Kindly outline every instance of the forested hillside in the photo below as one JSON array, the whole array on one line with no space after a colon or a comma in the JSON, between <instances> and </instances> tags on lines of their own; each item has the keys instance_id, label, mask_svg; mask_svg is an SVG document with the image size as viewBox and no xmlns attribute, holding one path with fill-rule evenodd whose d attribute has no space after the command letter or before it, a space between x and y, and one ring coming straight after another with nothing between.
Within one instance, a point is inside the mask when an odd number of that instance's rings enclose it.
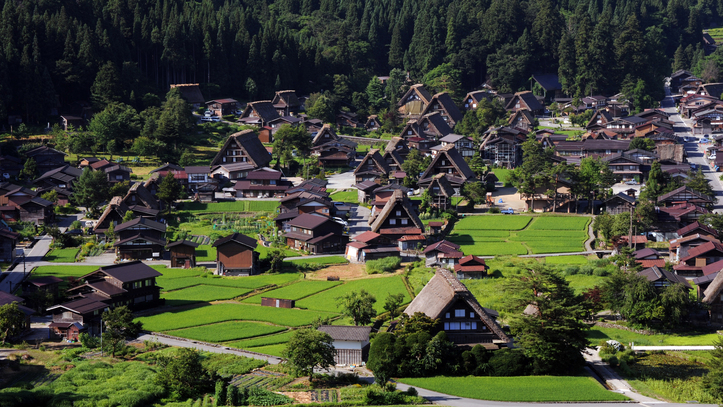
<instances>
[{"instance_id":1,"label":"forested hillside","mask_svg":"<svg viewBox=\"0 0 723 407\"><path fill-rule=\"evenodd\" d=\"M145 93L165 93L170 83L204 82L207 97L232 96L244 99L268 98L274 89L291 88L303 93L331 89L335 75L345 75L340 82L349 87L334 91L352 100L352 92L365 90L371 75L385 75L393 68L403 68L416 80L440 64L458 77L462 92L489 80L503 92L529 88L531 73L558 72L565 89L578 96L600 93L614 94L622 89L656 100L662 95L662 78L671 72L674 55L679 68L700 65L702 59L701 28L720 22L723 0L278 0L181 1L177 0L78 0L73 2L52 0L5 0L0 23L0 120L11 114L21 114L27 122L45 121L52 106L67 107L71 101L89 100L97 72L110 60L121 77L118 99L139 107Z\"/></svg>"}]
</instances>

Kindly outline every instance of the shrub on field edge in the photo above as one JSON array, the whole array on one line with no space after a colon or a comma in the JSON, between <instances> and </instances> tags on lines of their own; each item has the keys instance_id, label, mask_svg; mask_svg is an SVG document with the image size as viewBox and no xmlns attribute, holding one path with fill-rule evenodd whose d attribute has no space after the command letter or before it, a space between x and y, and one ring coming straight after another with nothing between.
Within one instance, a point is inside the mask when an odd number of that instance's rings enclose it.
<instances>
[{"instance_id":1,"label":"shrub on field edge","mask_svg":"<svg viewBox=\"0 0 723 407\"><path fill-rule=\"evenodd\" d=\"M366 270L368 274L373 274L389 272L393 272L400 266L401 262L401 257L388 257L377 260L366 261Z\"/></svg>"}]
</instances>

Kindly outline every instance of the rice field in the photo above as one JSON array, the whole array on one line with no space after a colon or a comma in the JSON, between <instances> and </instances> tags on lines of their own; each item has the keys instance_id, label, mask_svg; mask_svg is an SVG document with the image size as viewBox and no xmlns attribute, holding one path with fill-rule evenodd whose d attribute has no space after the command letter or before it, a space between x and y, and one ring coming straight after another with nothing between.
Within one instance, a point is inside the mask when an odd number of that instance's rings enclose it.
<instances>
[{"instance_id":1,"label":"rice field","mask_svg":"<svg viewBox=\"0 0 723 407\"><path fill-rule=\"evenodd\" d=\"M328 256L326 257L316 257L305 259L297 259L293 260L285 261L285 263L296 264L294 265L307 264L332 265L339 264L347 264L348 260L342 256Z\"/></svg>"},{"instance_id":2,"label":"rice field","mask_svg":"<svg viewBox=\"0 0 723 407\"><path fill-rule=\"evenodd\" d=\"M410 302L411 298L400 276L390 276L392 277L373 278L349 281L344 284L305 298L296 302L296 307L317 311L323 311L335 313L339 313L339 308L335 299L350 292L359 291L363 289L375 296L377 301L374 306L378 313L383 312L383 306L386 299L389 294L403 293L405 297L405 303Z\"/></svg>"},{"instance_id":3,"label":"rice field","mask_svg":"<svg viewBox=\"0 0 723 407\"><path fill-rule=\"evenodd\" d=\"M486 400L525 402L582 401L618 401L629 400L626 396L611 392L606 389L591 377L573 376L479 377L470 376L464 377L449 377L439 376L427 378L410 378L398 379L403 383L456 396Z\"/></svg>"},{"instance_id":4,"label":"rice field","mask_svg":"<svg viewBox=\"0 0 723 407\"><path fill-rule=\"evenodd\" d=\"M64 263L72 263L76 261L77 254L81 250L78 248L66 248L64 249L54 249L45 255L43 259L44 261Z\"/></svg>"},{"instance_id":5,"label":"rice field","mask_svg":"<svg viewBox=\"0 0 723 407\"><path fill-rule=\"evenodd\" d=\"M184 305L195 302L205 302L232 299L250 292L252 290L229 287L202 285L195 286L168 292L160 296L166 300L166 304L171 306Z\"/></svg>"},{"instance_id":6,"label":"rice field","mask_svg":"<svg viewBox=\"0 0 723 407\"><path fill-rule=\"evenodd\" d=\"M549 264L587 264L588 260L585 256L577 255L573 255L571 256L562 256L546 257L546 263Z\"/></svg>"},{"instance_id":7,"label":"rice field","mask_svg":"<svg viewBox=\"0 0 723 407\"><path fill-rule=\"evenodd\" d=\"M231 321L199 327L195 327L169 331L168 334L185 338L190 339L208 342L222 342L249 338L281 332L288 328L265 324L250 322Z\"/></svg>"},{"instance_id":8,"label":"rice field","mask_svg":"<svg viewBox=\"0 0 723 407\"><path fill-rule=\"evenodd\" d=\"M297 273L284 273L282 274L275 274L245 277L196 276L177 278L165 278L157 280L158 285L162 287L165 291L177 290L183 288L200 285L226 287L244 288L250 290L273 285L283 285L301 278L301 274Z\"/></svg>"},{"instance_id":9,"label":"rice field","mask_svg":"<svg viewBox=\"0 0 723 407\"><path fill-rule=\"evenodd\" d=\"M518 215L483 215L479 216L467 216L457 222L454 229L465 230L522 230L529 224L532 219L532 216Z\"/></svg>"},{"instance_id":10,"label":"rice field","mask_svg":"<svg viewBox=\"0 0 723 407\"><path fill-rule=\"evenodd\" d=\"M589 221L589 217L555 216L517 216L492 215L488 216L470 216L462 219L455 226L453 233L449 235L448 240L460 245L462 250L466 255L491 256L576 252L583 251L584 242L588 239L587 226Z\"/></svg>"},{"instance_id":11,"label":"rice field","mask_svg":"<svg viewBox=\"0 0 723 407\"><path fill-rule=\"evenodd\" d=\"M262 346L274 345L281 344L285 344L290 339L293 334L292 330L278 334L270 335L249 339L233 342L226 345L233 347L243 349L247 349Z\"/></svg>"},{"instance_id":12,"label":"rice field","mask_svg":"<svg viewBox=\"0 0 723 407\"><path fill-rule=\"evenodd\" d=\"M295 327L309 325L318 317L333 316L337 313L291 309L264 307L254 305L235 303L223 303L182 310L171 310L155 315L136 318L136 320L142 322L144 329L157 332L161 332L228 321L236 320L266 322L289 327Z\"/></svg>"},{"instance_id":13,"label":"rice field","mask_svg":"<svg viewBox=\"0 0 723 407\"><path fill-rule=\"evenodd\" d=\"M239 200L241 201L229 202L203 203L197 202L190 202L184 203L183 209L192 213L199 212L215 212L219 213L228 212L276 212L279 205L278 201Z\"/></svg>"},{"instance_id":14,"label":"rice field","mask_svg":"<svg viewBox=\"0 0 723 407\"><path fill-rule=\"evenodd\" d=\"M300 281L294 284L265 292L261 294L253 296L242 301L244 303L261 304L261 297L276 298L294 300L298 300L303 298L326 290L341 284L341 282L323 281Z\"/></svg>"}]
</instances>

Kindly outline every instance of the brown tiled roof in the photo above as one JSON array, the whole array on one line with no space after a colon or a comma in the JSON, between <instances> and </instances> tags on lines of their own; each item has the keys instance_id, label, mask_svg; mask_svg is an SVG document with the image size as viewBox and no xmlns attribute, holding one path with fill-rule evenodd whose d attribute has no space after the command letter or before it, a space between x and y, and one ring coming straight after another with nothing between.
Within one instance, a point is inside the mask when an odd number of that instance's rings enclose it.
<instances>
[{"instance_id":1,"label":"brown tiled roof","mask_svg":"<svg viewBox=\"0 0 723 407\"><path fill-rule=\"evenodd\" d=\"M162 232L166 232L166 224L159 222L153 221L146 218L139 217L127 222L120 224L115 227L115 231L118 232L139 225L145 226L150 229L156 230Z\"/></svg>"},{"instance_id":2,"label":"brown tiled roof","mask_svg":"<svg viewBox=\"0 0 723 407\"><path fill-rule=\"evenodd\" d=\"M708 275L712 274L717 273L722 270L723 270L723 260L721 260L707 265L702 268L702 271L704 275Z\"/></svg>"},{"instance_id":3,"label":"brown tiled roof","mask_svg":"<svg viewBox=\"0 0 723 407\"><path fill-rule=\"evenodd\" d=\"M305 213L298 216L292 220L286 223L290 226L300 227L304 229L314 229L319 226L331 220L329 218L322 215L309 213Z\"/></svg>"},{"instance_id":4,"label":"brown tiled roof","mask_svg":"<svg viewBox=\"0 0 723 407\"><path fill-rule=\"evenodd\" d=\"M380 234L370 231L366 231L354 237L353 236L353 240L360 242L367 243L381 236Z\"/></svg>"},{"instance_id":5,"label":"brown tiled roof","mask_svg":"<svg viewBox=\"0 0 723 407\"><path fill-rule=\"evenodd\" d=\"M709 226L701 224L699 221L696 221L680 229L676 232L679 236L683 237L690 234L697 229L699 229L714 237L718 237L718 232L714 229Z\"/></svg>"},{"instance_id":6,"label":"brown tiled roof","mask_svg":"<svg viewBox=\"0 0 723 407\"><path fill-rule=\"evenodd\" d=\"M651 260L636 260L636 262L642 265L642 267L648 268L653 267L658 267L662 268L665 267L665 259L653 259Z\"/></svg>"},{"instance_id":7,"label":"brown tiled roof","mask_svg":"<svg viewBox=\"0 0 723 407\"><path fill-rule=\"evenodd\" d=\"M443 240L428 246L424 251L425 254L434 251L440 251L446 253L450 253L459 251L460 246L454 243L444 240Z\"/></svg>"},{"instance_id":8,"label":"brown tiled roof","mask_svg":"<svg viewBox=\"0 0 723 407\"><path fill-rule=\"evenodd\" d=\"M680 259L680 263L681 262L698 257L708 252L715 250L723 254L723 246L720 242L714 241L710 241L698 246L688 249L688 255Z\"/></svg>"},{"instance_id":9,"label":"brown tiled roof","mask_svg":"<svg viewBox=\"0 0 723 407\"><path fill-rule=\"evenodd\" d=\"M691 288L691 287L687 280L683 277L679 276L657 266L653 266L638 273L638 275L645 277L649 282L654 282L662 280L666 280L672 283L678 283L683 284L686 288Z\"/></svg>"}]
</instances>

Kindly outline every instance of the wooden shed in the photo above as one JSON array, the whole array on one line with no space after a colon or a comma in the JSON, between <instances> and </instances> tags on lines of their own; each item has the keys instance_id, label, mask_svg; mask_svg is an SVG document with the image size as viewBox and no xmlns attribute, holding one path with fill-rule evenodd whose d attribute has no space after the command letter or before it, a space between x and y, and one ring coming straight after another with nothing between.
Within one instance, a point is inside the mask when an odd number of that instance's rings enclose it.
<instances>
[{"instance_id":1,"label":"wooden shed","mask_svg":"<svg viewBox=\"0 0 723 407\"><path fill-rule=\"evenodd\" d=\"M196 266L195 248L199 246L199 244L188 240L182 240L171 243L167 246L170 253L171 267L191 268Z\"/></svg>"},{"instance_id":2,"label":"wooden shed","mask_svg":"<svg viewBox=\"0 0 723 407\"><path fill-rule=\"evenodd\" d=\"M266 306L280 308L294 308L295 304L294 300L263 297L262 298L261 306Z\"/></svg>"}]
</instances>

